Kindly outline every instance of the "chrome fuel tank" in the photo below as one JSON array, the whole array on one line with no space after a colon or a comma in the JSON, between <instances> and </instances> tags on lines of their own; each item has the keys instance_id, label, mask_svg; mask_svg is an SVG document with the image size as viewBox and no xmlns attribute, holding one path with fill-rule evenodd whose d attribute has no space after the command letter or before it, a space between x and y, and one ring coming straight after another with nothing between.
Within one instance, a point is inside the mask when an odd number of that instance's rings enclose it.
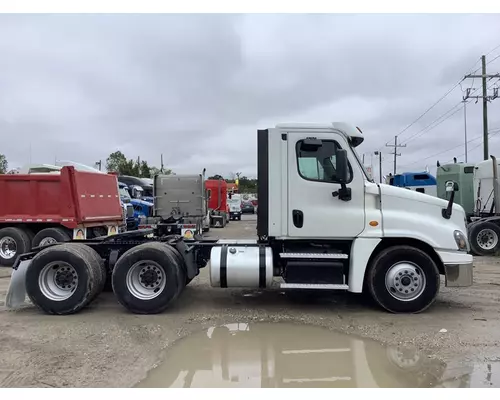
<instances>
[{"instance_id":1,"label":"chrome fuel tank","mask_svg":"<svg viewBox=\"0 0 500 400\"><path fill-rule=\"evenodd\" d=\"M273 258L272 249L263 245L259 245L255 242L241 242L223 243L219 246L213 247L211 251L210 264L210 279L212 287L244 287L263 288L271 285L273 277Z\"/></svg>"}]
</instances>

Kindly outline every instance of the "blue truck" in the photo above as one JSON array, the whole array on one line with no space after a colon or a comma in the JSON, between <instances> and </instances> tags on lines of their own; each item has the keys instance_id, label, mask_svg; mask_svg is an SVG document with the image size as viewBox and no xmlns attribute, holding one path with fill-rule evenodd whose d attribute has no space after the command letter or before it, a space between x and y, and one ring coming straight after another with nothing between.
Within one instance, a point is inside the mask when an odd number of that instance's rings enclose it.
<instances>
[{"instance_id":1,"label":"blue truck","mask_svg":"<svg viewBox=\"0 0 500 400\"><path fill-rule=\"evenodd\" d=\"M127 218L127 230L134 230L138 229L140 217L148 217L151 215L153 208L153 203L144 200L140 198L134 198L131 196L130 189L125 183L119 181L119 190L120 196L122 203L126 204L130 204L133 208L133 216Z\"/></svg>"}]
</instances>

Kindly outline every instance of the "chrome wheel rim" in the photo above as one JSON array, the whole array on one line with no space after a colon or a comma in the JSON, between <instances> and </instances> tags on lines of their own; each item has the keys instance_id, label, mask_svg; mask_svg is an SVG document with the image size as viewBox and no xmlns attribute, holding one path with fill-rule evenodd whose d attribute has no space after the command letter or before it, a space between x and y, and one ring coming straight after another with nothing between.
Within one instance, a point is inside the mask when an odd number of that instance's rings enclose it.
<instances>
[{"instance_id":1,"label":"chrome wheel rim","mask_svg":"<svg viewBox=\"0 0 500 400\"><path fill-rule=\"evenodd\" d=\"M127 273L126 280L126 284L127 288L132 295L138 299L143 300L150 300L155 298L163 292L166 284L166 275L162 266L153 261L148 260L145 260L134 263Z\"/></svg>"},{"instance_id":2,"label":"chrome wheel rim","mask_svg":"<svg viewBox=\"0 0 500 400\"><path fill-rule=\"evenodd\" d=\"M43 239L40 242L39 246L42 247L51 244L57 243L57 240L51 237L47 237Z\"/></svg>"},{"instance_id":3,"label":"chrome wheel rim","mask_svg":"<svg viewBox=\"0 0 500 400\"><path fill-rule=\"evenodd\" d=\"M17 245L15 241L12 237L8 236L6 236L0 239L0 256L5 259L11 259L16 256L17 252Z\"/></svg>"},{"instance_id":4,"label":"chrome wheel rim","mask_svg":"<svg viewBox=\"0 0 500 400\"><path fill-rule=\"evenodd\" d=\"M480 247L484 250L490 250L495 249L498 244L499 238L498 240L498 235L492 229L486 228L487 229L482 229L477 235L477 242L479 246Z\"/></svg>"},{"instance_id":5,"label":"chrome wheel rim","mask_svg":"<svg viewBox=\"0 0 500 400\"><path fill-rule=\"evenodd\" d=\"M39 286L40 290L44 296L53 301L63 301L71 297L78 285L78 275L73 266L68 263L56 261L48 264L41 270L39 277Z\"/></svg>"},{"instance_id":6,"label":"chrome wheel rim","mask_svg":"<svg viewBox=\"0 0 500 400\"><path fill-rule=\"evenodd\" d=\"M416 264L406 261L395 263L388 270L385 277L385 284L388 291L394 298L400 301L412 301L419 297L423 292L426 286L426 278L421 268Z\"/></svg>"}]
</instances>

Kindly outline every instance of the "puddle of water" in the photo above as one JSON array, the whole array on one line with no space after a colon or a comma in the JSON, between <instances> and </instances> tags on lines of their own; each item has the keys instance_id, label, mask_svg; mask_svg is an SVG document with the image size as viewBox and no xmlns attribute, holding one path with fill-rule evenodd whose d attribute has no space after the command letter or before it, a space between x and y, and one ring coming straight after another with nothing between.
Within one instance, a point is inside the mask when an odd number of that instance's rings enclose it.
<instances>
[{"instance_id":1,"label":"puddle of water","mask_svg":"<svg viewBox=\"0 0 500 400\"><path fill-rule=\"evenodd\" d=\"M337 333L318 327L278 323L259 323L253 324L237 323L212 328L179 340L167 353L164 361L150 372L136 387L196 387L201 388L218 387L437 387L494 387L491 378L480 372L474 380L473 368L464 367L450 368L444 363L412 349L385 347L376 342Z\"/></svg>"}]
</instances>

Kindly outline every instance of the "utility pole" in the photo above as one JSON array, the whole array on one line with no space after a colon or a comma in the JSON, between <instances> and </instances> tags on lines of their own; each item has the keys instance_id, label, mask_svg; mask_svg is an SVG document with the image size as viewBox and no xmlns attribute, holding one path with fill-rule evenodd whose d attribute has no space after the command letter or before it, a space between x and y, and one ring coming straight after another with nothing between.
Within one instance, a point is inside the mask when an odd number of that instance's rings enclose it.
<instances>
[{"instance_id":1,"label":"utility pole","mask_svg":"<svg viewBox=\"0 0 500 400\"><path fill-rule=\"evenodd\" d=\"M393 154L394 156L394 161L393 174L396 175L397 163L397 156L401 156L401 153L397 153L397 149L406 147L406 144L402 145L397 143L398 136L396 135L394 140L394 144L386 144L386 147L394 147L394 152L389 154Z\"/></svg>"},{"instance_id":2,"label":"utility pole","mask_svg":"<svg viewBox=\"0 0 500 400\"><path fill-rule=\"evenodd\" d=\"M382 155L381 151L375 151L374 154L379 156L379 180L381 184L382 182Z\"/></svg>"},{"instance_id":3,"label":"utility pole","mask_svg":"<svg viewBox=\"0 0 500 400\"><path fill-rule=\"evenodd\" d=\"M498 96L498 91L495 91L492 96L488 96L486 82L488 78L500 78L500 74L487 74L486 69L486 58L484 54L481 58L482 64L482 75L475 75L469 74L464 77L464 79L471 78L482 78L482 96L470 96L471 89L467 89L465 98L463 99L466 100L469 98L482 99L483 103L483 152L484 160L487 160L489 158L488 153L488 126L487 107L488 101L495 100Z\"/></svg>"},{"instance_id":4,"label":"utility pole","mask_svg":"<svg viewBox=\"0 0 500 400\"><path fill-rule=\"evenodd\" d=\"M465 159L465 163L469 162L468 161L468 150L467 146L468 142L467 137L467 119L466 108L467 100L465 99L463 100L464 106L464 135Z\"/></svg>"},{"instance_id":5,"label":"utility pole","mask_svg":"<svg viewBox=\"0 0 500 400\"><path fill-rule=\"evenodd\" d=\"M100 160L94 164L97 166L98 166L99 171L101 171L102 165L102 160Z\"/></svg>"}]
</instances>

